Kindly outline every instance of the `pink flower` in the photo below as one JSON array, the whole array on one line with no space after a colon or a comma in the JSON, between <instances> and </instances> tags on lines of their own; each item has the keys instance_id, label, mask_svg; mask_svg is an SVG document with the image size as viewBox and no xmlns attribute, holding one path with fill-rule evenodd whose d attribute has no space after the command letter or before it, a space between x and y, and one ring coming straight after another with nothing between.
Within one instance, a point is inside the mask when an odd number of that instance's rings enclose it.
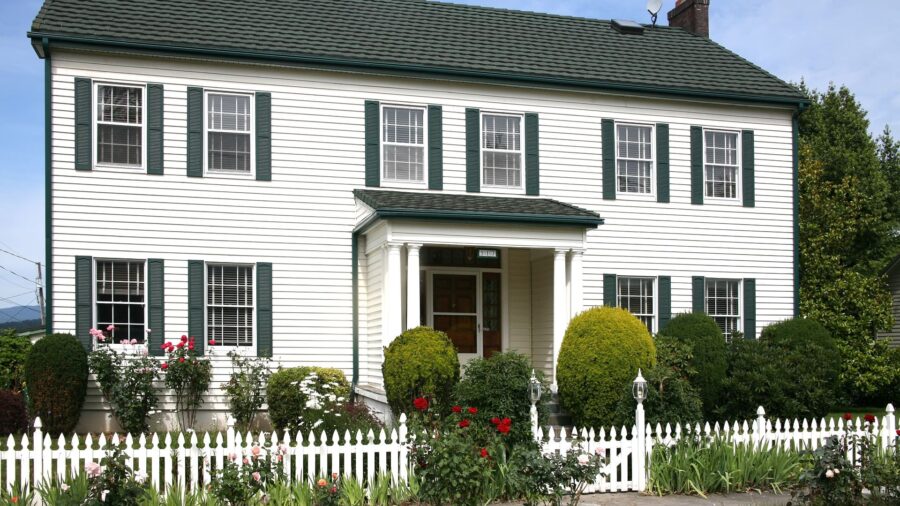
<instances>
[{"instance_id":1,"label":"pink flower","mask_svg":"<svg viewBox=\"0 0 900 506\"><path fill-rule=\"evenodd\" d=\"M101 473L101 466L97 463L92 461L85 464L85 470L89 477L93 478L98 477Z\"/></svg>"},{"instance_id":2,"label":"pink flower","mask_svg":"<svg viewBox=\"0 0 900 506\"><path fill-rule=\"evenodd\" d=\"M232 452L228 454L228 459L233 462L237 460L237 454L233 452Z\"/></svg>"},{"instance_id":3,"label":"pink flower","mask_svg":"<svg viewBox=\"0 0 900 506\"><path fill-rule=\"evenodd\" d=\"M251 452L254 457L258 457L260 455L261 449L259 446L254 446L251 450Z\"/></svg>"},{"instance_id":4,"label":"pink flower","mask_svg":"<svg viewBox=\"0 0 900 506\"><path fill-rule=\"evenodd\" d=\"M246 465L250 463L250 462L249 458L245 457L244 457L242 462Z\"/></svg>"},{"instance_id":5,"label":"pink flower","mask_svg":"<svg viewBox=\"0 0 900 506\"><path fill-rule=\"evenodd\" d=\"M251 474L251 475L254 480L258 482L261 480L261 476L259 472L257 471L256 471Z\"/></svg>"},{"instance_id":6,"label":"pink flower","mask_svg":"<svg viewBox=\"0 0 900 506\"><path fill-rule=\"evenodd\" d=\"M137 344L137 339L134 339L134 338L130 340L130 344L133 345Z\"/></svg>"}]
</instances>

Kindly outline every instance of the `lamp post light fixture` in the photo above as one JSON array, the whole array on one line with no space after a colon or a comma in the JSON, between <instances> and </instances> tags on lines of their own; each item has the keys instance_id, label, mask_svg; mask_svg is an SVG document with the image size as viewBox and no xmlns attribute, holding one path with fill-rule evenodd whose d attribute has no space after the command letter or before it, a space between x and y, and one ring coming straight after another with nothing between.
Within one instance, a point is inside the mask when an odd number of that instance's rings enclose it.
<instances>
[{"instance_id":1,"label":"lamp post light fixture","mask_svg":"<svg viewBox=\"0 0 900 506\"><path fill-rule=\"evenodd\" d=\"M648 385L646 381L643 377L639 367L638 375L633 382L633 396L639 405L647 398L647 389Z\"/></svg>"},{"instance_id":2,"label":"lamp post light fixture","mask_svg":"<svg viewBox=\"0 0 900 506\"><path fill-rule=\"evenodd\" d=\"M530 414L533 437L537 437L538 431L538 414L536 404L540 399L542 394L542 386L540 382L537 378L533 368L529 384L529 398L531 403Z\"/></svg>"},{"instance_id":3,"label":"lamp post light fixture","mask_svg":"<svg viewBox=\"0 0 900 506\"><path fill-rule=\"evenodd\" d=\"M635 459L634 464L635 471L634 478L635 486L638 491L643 491L646 486L646 439L645 416L644 409L642 403L647 398L648 390L648 384L642 375L641 369L639 369L637 377L633 380L633 396L637 403L635 414L635 420L634 435L635 439L638 443L638 450L634 455Z\"/></svg>"}]
</instances>

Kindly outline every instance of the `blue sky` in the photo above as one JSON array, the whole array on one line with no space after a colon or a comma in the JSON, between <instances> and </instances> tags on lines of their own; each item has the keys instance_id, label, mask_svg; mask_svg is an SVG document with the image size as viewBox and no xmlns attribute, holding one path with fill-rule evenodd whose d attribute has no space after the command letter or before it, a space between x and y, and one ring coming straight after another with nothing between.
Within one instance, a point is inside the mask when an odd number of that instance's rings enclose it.
<instances>
[{"instance_id":1,"label":"blue sky","mask_svg":"<svg viewBox=\"0 0 900 506\"><path fill-rule=\"evenodd\" d=\"M848 85L869 112L873 132L878 133L888 123L896 134L900 129L900 60L896 0L867 0L863 2L846 0L754 0L750 1L712 0L710 11L711 38L783 79L796 82L803 78L814 88L823 89L831 82ZM24 36L41 4L40 0L7 0L0 3L0 109L3 119L0 125L0 247L31 259L43 261L43 67ZM459 0L463 3L606 19L623 18L646 22L645 0ZM30 279L36 270L32 264L0 251L0 307L34 303L33 289L29 282L4 270L8 269ZM665 12L673 8L675 0L665 0L658 22L666 23Z\"/></svg>"}]
</instances>

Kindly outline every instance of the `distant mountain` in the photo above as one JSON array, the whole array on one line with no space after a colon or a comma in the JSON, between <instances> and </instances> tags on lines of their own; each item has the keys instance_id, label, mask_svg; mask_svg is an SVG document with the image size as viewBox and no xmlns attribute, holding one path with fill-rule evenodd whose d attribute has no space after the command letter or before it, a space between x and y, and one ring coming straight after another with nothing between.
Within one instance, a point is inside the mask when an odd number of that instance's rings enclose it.
<instances>
[{"instance_id":1,"label":"distant mountain","mask_svg":"<svg viewBox=\"0 0 900 506\"><path fill-rule=\"evenodd\" d=\"M40 307L36 305L30 306L19 306L3 308L0 308L0 324L27 320L40 319Z\"/></svg>"}]
</instances>

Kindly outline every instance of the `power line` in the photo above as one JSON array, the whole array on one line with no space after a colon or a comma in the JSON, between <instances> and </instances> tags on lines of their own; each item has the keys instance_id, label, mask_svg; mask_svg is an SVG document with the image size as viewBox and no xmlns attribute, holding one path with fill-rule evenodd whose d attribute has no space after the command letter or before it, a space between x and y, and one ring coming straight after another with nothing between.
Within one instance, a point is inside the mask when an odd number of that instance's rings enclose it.
<instances>
[{"instance_id":1,"label":"power line","mask_svg":"<svg viewBox=\"0 0 900 506\"><path fill-rule=\"evenodd\" d=\"M29 279L24 276L21 275L6 268L7 267L0 266L0 270L1 269L20 278L25 280L26 281L33 284L37 284L36 283L33 279Z\"/></svg>"},{"instance_id":2,"label":"power line","mask_svg":"<svg viewBox=\"0 0 900 506\"><path fill-rule=\"evenodd\" d=\"M39 263L35 261L24 257L20 255L5 249L0 248L0 252L3 252L16 257L23 260L33 263Z\"/></svg>"}]
</instances>

